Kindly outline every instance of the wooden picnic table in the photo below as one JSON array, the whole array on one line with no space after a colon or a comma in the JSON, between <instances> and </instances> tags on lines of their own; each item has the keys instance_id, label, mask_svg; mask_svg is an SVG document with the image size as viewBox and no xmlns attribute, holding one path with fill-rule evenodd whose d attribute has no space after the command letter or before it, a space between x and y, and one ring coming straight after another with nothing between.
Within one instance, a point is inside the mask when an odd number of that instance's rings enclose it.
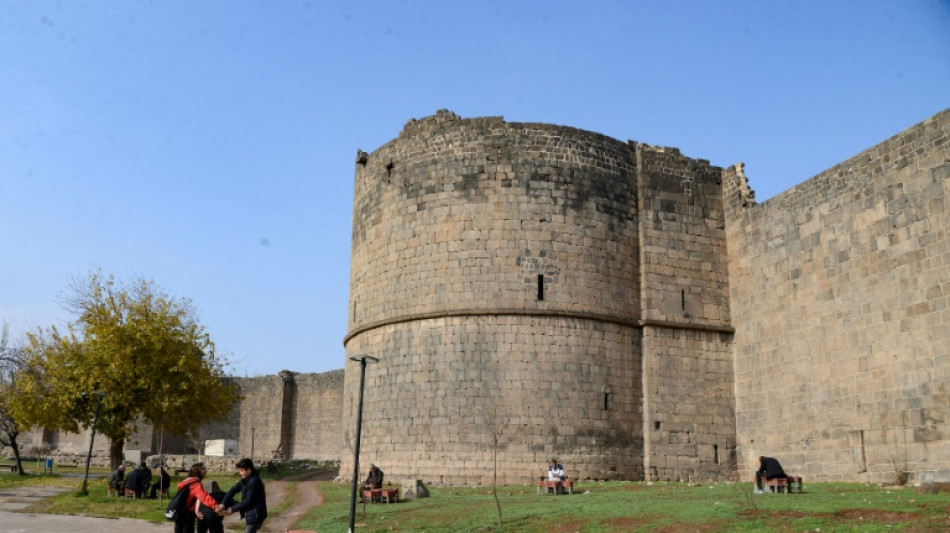
<instances>
[{"instance_id":1,"label":"wooden picnic table","mask_svg":"<svg viewBox=\"0 0 950 533\"><path fill-rule=\"evenodd\" d=\"M364 489L363 494L364 502L367 498L372 503L392 503L398 501L398 488L391 488Z\"/></svg>"},{"instance_id":2,"label":"wooden picnic table","mask_svg":"<svg viewBox=\"0 0 950 533\"><path fill-rule=\"evenodd\" d=\"M537 492L540 493L542 489L546 492L553 492L554 494L563 493L573 494L573 487L574 481L569 479L561 480L548 480L543 478L538 481Z\"/></svg>"}]
</instances>

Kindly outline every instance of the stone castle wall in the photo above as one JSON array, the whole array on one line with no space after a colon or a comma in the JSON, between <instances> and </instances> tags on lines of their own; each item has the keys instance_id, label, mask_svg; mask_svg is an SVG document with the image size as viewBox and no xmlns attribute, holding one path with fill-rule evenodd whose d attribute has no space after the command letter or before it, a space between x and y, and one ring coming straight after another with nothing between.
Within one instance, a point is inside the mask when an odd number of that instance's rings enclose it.
<instances>
[{"instance_id":1,"label":"stone castle wall","mask_svg":"<svg viewBox=\"0 0 950 533\"><path fill-rule=\"evenodd\" d=\"M719 169L665 150L558 125L507 123L499 117L465 119L442 110L434 116L408 123L399 137L370 154L358 153L354 201L353 246L347 356L370 355L380 360L368 367L363 449L396 476L450 484L489 483L497 453L499 482L526 482L538 475L553 455L582 479L644 479L644 336L663 337L656 329L731 334L722 250L724 244ZM684 442L669 442L670 434L659 432L653 446L654 477L713 478L721 475L734 455L732 438L699 438L710 430L704 421L732 414L731 403L697 401L685 409L671 408L666 387L646 392L670 427L686 427L679 419L691 410L703 415ZM679 342L650 344L660 350L694 350L697 362L721 358L723 347L698 336L681 335ZM359 363L347 362L344 420L347 442L352 442ZM723 447L721 464L697 444ZM730 368L714 364L705 369L726 372L717 378L731 383ZM664 352L649 370L663 376ZM675 233L679 243L673 251L662 239ZM351 458L343 456L342 473L351 471ZM697 195L682 202L684 186Z\"/></svg>"},{"instance_id":2,"label":"stone castle wall","mask_svg":"<svg viewBox=\"0 0 950 533\"><path fill-rule=\"evenodd\" d=\"M732 316L737 329L735 355L737 430L740 471L748 478L760 454L780 457L786 469L816 480L895 481L897 471L910 471L912 480L950 480L950 423L947 405L950 390L950 168L950 113L949 109L761 204L756 204L739 165L725 172Z\"/></svg>"},{"instance_id":3,"label":"stone castle wall","mask_svg":"<svg viewBox=\"0 0 950 533\"><path fill-rule=\"evenodd\" d=\"M721 169L710 166L708 162L684 157L675 149L638 145L638 211L642 213L640 228L640 265L643 337L643 398L646 478L666 480L725 479L735 467L735 417L731 353L732 349L722 197Z\"/></svg>"},{"instance_id":4,"label":"stone castle wall","mask_svg":"<svg viewBox=\"0 0 950 533\"><path fill-rule=\"evenodd\" d=\"M311 459L321 461L338 460L343 452L342 419L343 370L315 374L284 371L277 375L249 378L232 378L242 399L222 420L206 425L192 437L174 436L140 423L139 431L127 440L125 447L128 458L162 453L168 455L192 454L203 451L204 440L229 439L238 441L237 455L251 457L260 462L281 457L285 459ZM77 434L37 429L23 434L17 441L26 454L41 456L51 455L59 462L73 463L84 460L89 448L90 433L87 429ZM108 464L109 440L98 434L94 442L94 459L99 463Z\"/></svg>"},{"instance_id":5,"label":"stone castle wall","mask_svg":"<svg viewBox=\"0 0 950 533\"><path fill-rule=\"evenodd\" d=\"M253 378L235 378L239 393L243 398L233 412L230 421L222 425L217 432L205 431L209 438L230 438L238 441L238 455L252 457L257 460L267 460L276 458L297 459L334 460L340 457L343 445L341 415L342 411L343 371L337 370L318 374L283 371L278 375Z\"/></svg>"},{"instance_id":6,"label":"stone castle wall","mask_svg":"<svg viewBox=\"0 0 950 533\"><path fill-rule=\"evenodd\" d=\"M206 438L236 438L241 455L342 460L341 474L351 475L360 366L348 357L367 355L380 359L367 367L361 465L376 462L392 477L455 485L491 483L497 461L498 483L530 483L554 456L578 479L703 480L752 475L758 455L778 456L789 472L815 480L891 482L906 474L913 481L950 481L950 305L950 110L945 111L759 205L740 165L725 170L662 148L553 125L508 123L499 117L463 119L447 111L407 124L398 138L371 153L357 155L346 371L235 379L244 400L222 423L206 427ZM89 436L30 432L30 444L84 450Z\"/></svg>"},{"instance_id":7,"label":"stone castle wall","mask_svg":"<svg viewBox=\"0 0 950 533\"><path fill-rule=\"evenodd\" d=\"M343 396L343 370L339 370L316 374L294 374L297 389L294 407L289 423L291 432L289 457L294 459L337 460L341 457L344 443L342 430Z\"/></svg>"}]
</instances>

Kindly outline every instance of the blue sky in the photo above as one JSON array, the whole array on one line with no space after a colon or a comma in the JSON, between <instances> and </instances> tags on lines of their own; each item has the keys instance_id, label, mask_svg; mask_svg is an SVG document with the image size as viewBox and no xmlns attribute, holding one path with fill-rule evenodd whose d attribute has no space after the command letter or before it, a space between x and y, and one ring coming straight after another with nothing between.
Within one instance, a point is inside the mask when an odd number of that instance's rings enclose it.
<instances>
[{"instance_id":1,"label":"blue sky","mask_svg":"<svg viewBox=\"0 0 950 533\"><path fill-rule=\"evenodd\" d=\"M314 373L343 367L355 150L371 151L397 135L405 122L447 108L465 117L503 115L507 120L563 124L651 144L678 147L686 154L724 167L742 160L760 202L950 106L950 0L905 1L485 2L156 1L0 1L0 317L16 335L38 326L62 325L73 318L59 303L70 280L100 268L123 279L148 277L174 295L191 299L220 351L231 355L234 375L262 375L285 369Z\"/></svg>"}]
</instances>

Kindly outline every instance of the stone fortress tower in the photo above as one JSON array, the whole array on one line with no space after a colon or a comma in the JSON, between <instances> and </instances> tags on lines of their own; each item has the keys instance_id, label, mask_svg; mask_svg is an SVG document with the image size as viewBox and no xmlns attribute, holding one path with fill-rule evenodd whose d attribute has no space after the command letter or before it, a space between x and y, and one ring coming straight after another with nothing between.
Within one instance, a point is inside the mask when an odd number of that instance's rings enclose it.
<instances>
[{"instance_id":1,"label":"stone fortress tower","mask_svg":"<svg viewBox=\"0 0 950 533\"><path fill-rule=\"evenodd\" d=\"M722 479L736 468L735 396L721 168L681 156L677 150L620 141L578 129L544 124L508 123L499 117L463 119L445 109L426 119L410 121L397 138L369 154L358 153L356 168L347 356L368 355L380 359L367 370L363 429L364 465L375 459L392 475L450 484L491 483L496 456L498 483L523 483L540 475L550 457L558 457L574 477L601 479ZM343 420L347 447L352 444L360 364L347 360ZM341 472L352 472L352 448L343 451Z\"/></svg>"}]
</instances>

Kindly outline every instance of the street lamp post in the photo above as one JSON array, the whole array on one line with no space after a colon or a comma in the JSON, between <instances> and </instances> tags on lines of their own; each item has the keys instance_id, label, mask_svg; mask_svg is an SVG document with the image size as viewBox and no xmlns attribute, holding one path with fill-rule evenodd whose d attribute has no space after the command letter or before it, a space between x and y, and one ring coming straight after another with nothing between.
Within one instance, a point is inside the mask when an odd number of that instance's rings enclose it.
<instances>
[{"instance_id":1,"label":"street lamp post","mask_svg":"<svg viewBox=\"0 0 950 533\"><path fill-rule=\"evenodd\" d=\"M360 384L358 400L354 453L354 470L352 484L349 520L349 533L352 533L355 529L355 519L356 501L359 472L359 459L363 401L363 396L365 376L365 371L367 363L373 363L378 362L377 358L370 356L361 356L357 357L351 357L350 360L360 362Z\"/></svg>"},{"instance_id":2,"label":"street lamp post","mask_svg":"<svg viewBox=\"0 0 950 533\"><path fill-rule=\"evenodd\" d=\"M96 432L98 418L100 413L101 401L104 396L104 392L95 392L96 400L96 408L93 422L91 430L89 450L88 451L85 471L81 493L88 496L87 485L95 434Z\"/></svg>"}]
</instances>

